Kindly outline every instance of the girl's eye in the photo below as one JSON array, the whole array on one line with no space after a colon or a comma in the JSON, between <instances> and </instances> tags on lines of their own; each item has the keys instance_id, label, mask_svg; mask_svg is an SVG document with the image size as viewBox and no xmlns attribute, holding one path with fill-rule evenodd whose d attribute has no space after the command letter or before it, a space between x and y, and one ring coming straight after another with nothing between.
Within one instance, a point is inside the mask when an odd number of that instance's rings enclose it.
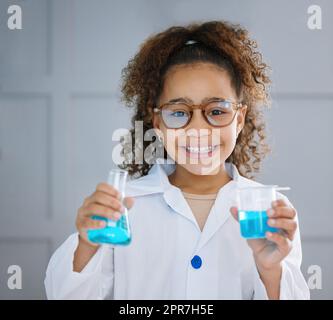
<instances>
[{"instance_id":1,"label":"girl's eye","mask_svg":"<svg viewBox=\"0 0 333 320\"><path fill-rule=\"evenodd\" d=\"M182 111L175 111L170 115L177 117L179 117L186 116L186 112Z\"/></svg>"},{"instance_id":2,"label":"girl's eye","mask_svg":"<svg viewBox=\"0 0 333 320\"><path fill-rule=\"evenodd\" d=\"M220 109L214 109L210 111L210 115L215 116L221 115L226 113L226 112Z\"/></svg>"}]
</instances>

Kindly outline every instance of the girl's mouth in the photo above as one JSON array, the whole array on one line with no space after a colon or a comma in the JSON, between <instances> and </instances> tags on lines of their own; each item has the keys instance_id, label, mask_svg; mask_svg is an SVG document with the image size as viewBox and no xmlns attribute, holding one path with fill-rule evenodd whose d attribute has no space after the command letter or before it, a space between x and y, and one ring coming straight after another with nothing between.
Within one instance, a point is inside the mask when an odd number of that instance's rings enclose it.
<instances>
[{"instance_id":1,"label":"girl's mouth","mask_svg":"<svg viewBox=\"0 0 333 320\"><path fill-rule=\"evenodd\" d=\"M216 146L197 147L180 147L181 150L185 151L186 155L186 157L192 158L196 158L200 157L201 158L205 158L212 157L213 155L220 146L221 145L214 145Z\"/></svg>"}]
</instances>

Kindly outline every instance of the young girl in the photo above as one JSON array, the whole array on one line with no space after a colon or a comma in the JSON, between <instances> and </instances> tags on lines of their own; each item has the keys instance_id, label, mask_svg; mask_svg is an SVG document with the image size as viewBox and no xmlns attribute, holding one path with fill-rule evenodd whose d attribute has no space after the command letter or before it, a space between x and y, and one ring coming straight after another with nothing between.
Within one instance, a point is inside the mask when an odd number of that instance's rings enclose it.
<instances>
[{"instance_id":1,"label":"young girl","mask_svg":"<svg viewBox=\"0 0 333 320\"><path fill-rule=\"evenodd\" d=\"M149 38L124 70L122 91L125 103L136 108L132 123L142 121L144 134L153 129L163 150L162 155L140 161L134 156L135 151L148 149L152 142L135 138L135 129L131 130L132 145L123 140L123 153L126 158L123 166L135 178L127 183L124 204L129 209L129 217L133 238L128 246L106 247L90 242L87 237L87 229L104 228L104 222L91 219L92 214L118 220L123 211L118 190L105 183L98 184L95 192L85 199L78 211L76 225L78 232L70 236L52 256L47 270L45 282L48 299L298 299L309 299L309 291L300 269L302 255L296 210L284 195L280 194L268 212L270 226L278 228L280 232L266 233L266 238L247 240L240 235L235 198L237 187L262 185L251 179L268 150L265 141L265 125L261 108L269 103L267 88L270 80L267 74L267 67L256 48L256 42L249 39L247 31L236 25L220 21L211 21L202 24L194 23L184 27L172 27Z\"/></svg>"}]
</instances>

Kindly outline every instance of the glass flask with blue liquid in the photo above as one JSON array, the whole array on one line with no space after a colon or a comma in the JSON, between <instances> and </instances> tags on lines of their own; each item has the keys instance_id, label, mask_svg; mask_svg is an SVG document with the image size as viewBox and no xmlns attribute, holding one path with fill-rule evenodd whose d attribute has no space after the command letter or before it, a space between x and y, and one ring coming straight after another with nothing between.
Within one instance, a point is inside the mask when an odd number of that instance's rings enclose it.
<instances>
[{"instance_id":1,"label":"glass flask with blue liquid","mask_svg":"<svg viewBox=\"0 0 333 320\"><path fill-rule=\"evenodd\" d=\"M269 218L266 211L271 208L272 202L277 199L276 191L281 190L289 190L289 187L279 187L276 185L262 185L260 186L252 186L240 188L237 189L237 195L238 217L240 225L240 231L243 238L250 239L266 238L266 232L268 231L273 233L279 231L279 229L269 226L267 222Z\"/></svg>"},{"instance_id":2,"label":"glass flask with blue liquid","mask_svg":"<svg viewBox=\"0 0 333 320\"><path fill-rule=\"evenodd\" d=\"M103 228L99 229L91 229L87 231L88 239L92 242L101 244L118 245L128 245L131 241L132 236L131 235L129 220L128 215L128 210L124 205L125 210L117 221L109 219L104 217L98 216L92 216L92 219L105 221L107 225ZM118 169L114 169L109 172L108 183L116 189L121 193L121 203L125 196L125 188L127 176L128 172L124 170Z\"/></svg>"}]
</instances>

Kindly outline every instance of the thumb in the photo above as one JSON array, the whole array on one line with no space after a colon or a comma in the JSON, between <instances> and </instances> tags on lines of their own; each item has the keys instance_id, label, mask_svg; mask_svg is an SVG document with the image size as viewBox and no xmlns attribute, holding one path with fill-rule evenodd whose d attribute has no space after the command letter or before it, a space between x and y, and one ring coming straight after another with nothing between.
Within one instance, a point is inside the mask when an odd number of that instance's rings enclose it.
<instances>
[{"instance_id":1,"label":"thumb","mask_svg":"<svg viewBox=\"0 0 333 320\"><path fill-rule=\"evenodd\" d=\"M132 197L125 197L124 200L124 202L123 202L127 209L129 209L133 206L134 202L134 198Z\"/></svg>"},{"instance_id":2,"label":"thumb","mask_svg":"<svg viewBox=\"0 0 333 320\"><path fill-rule=\"evenodd\" d=\"M230 208L230 212L235 220L238 221L238 211L237 207L234 206Z\"/></svg>"}]
</instances>

